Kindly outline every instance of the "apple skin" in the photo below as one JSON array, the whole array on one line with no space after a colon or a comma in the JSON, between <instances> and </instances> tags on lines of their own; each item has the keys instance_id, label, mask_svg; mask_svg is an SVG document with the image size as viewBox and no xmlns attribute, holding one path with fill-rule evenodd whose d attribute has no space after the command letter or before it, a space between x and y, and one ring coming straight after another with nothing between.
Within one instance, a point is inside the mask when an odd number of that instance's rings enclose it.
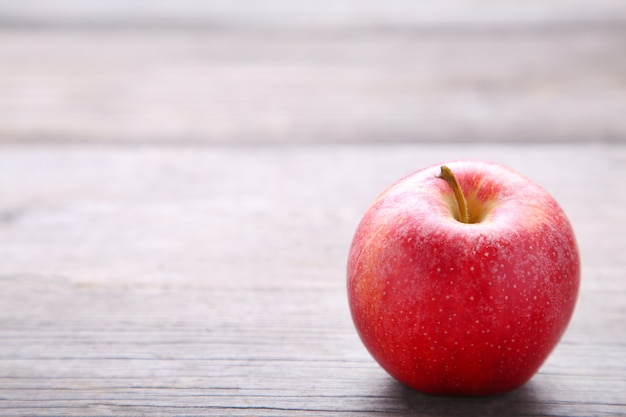
<instances>
[{"instance_id":1,"label":"apple skin","mask_svg":"<svg viewBox=\"0 0 626 417\"><path fill-rule=\"evenodd\" d=\"M417 171L396 182L380 195L368 209L356 230L349 253L347 269L347 293L353 322L364 345L380 365L393 377L410 387L428 394L481 396L502 393L523 385L534 375L560 340L574 311L580 283L580 259L573 230L562 209L549 193L526 177L505 166L489 162L467 160L446 163L456 177L467 199L475 223L468 224L457 221L458 207L451 186L439 177L441 164Z\"/></svg>"}]
</instances>

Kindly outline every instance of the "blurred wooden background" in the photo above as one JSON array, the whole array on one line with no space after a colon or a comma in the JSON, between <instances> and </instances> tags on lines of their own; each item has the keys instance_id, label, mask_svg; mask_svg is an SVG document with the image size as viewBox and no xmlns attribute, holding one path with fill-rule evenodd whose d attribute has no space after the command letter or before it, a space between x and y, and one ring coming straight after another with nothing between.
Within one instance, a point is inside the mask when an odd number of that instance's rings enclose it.
<instances>
[{"instance_id":1,"label":"blurred wooden background","mask_svg":"<svg viewBox=\"0 0 626 417\"><path fill-rule=\"evenodd\" d=\"M463 0L423 1L153 0L23 0L0 2L0 414L4 416L47 415L283 415L491 416L626 416L626 256L626 2L622 0ZM391 379L366 353L352 325L345 296L345 263L353 231L370 202L391 182L422 166L458 158L481 158L504 163L518 169L551 191L567 212L578 236L583 264L582 287L576 313L560 345L528 385L505 395L481 399L432 397L413 392Z\"/></svg>"},{"instance_id":2,"label":"blurred wooden background","mask_svg":"<svg viewBox=\"0 0 626 417\"><path fill-rule=\"evenodd\" d=\"M449 0L439 2L330 0L312 2L279 0L249 1L133 1L26 0L0 3L0 141L18 141L264 143L489 141L494 142L621 142L626 135L626 6L622 0L525 1Z\"/></svg>"}]
</instances>

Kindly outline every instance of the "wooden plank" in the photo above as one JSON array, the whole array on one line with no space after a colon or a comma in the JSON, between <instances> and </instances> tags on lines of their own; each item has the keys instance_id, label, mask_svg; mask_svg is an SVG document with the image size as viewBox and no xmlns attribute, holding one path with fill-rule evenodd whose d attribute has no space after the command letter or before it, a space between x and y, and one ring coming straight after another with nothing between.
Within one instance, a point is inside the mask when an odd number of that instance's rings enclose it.
<instances>
[{"instance_id":1,"label":"wooden plank","mask_svg":"<svg viewBox=\"0 0 626 417\"><path fill-rule=\"evenodd\" d=\"M0 31L0 142L72 142L250 143L473 142L477 141L498 142L623 142L626 137L626 53L626 25L556 31L468 32L381 32L308 34L204 31Z\"/></svg>"},{"instance_id":2,"label":"wooden plank","mask_svg":"<svg viewBox=\"0 0 626 417\"><path fill-rule=\"evenodd\" d=\"M326 414L469 416L501 415L518 416L613 416L626 414L626 336L623 332L626 260L626 231L622 207L626 204L626 146L446 145L250 147L170 146L1 146L0 153L0 414L5 415L230 415L315 415ZM579 240L583 262L583 283L576 314L561 344L531 383L513 393L485 399L444 398L421 395L398 385L377 366L362 347L349 319L344 286L345 258L353 230L370 201L392 181L421 166L459 157L476 157L504 162L526 173L553 193L570 216Z\"/></svg>"},{"instance_id":3,"label":"wooden plank","mask_svg":"<svg viewBox=\"0 0 626 417\"><path fill-rule=\"evenodd\" d=\"M526 27L540 26L593 24L602 25L608 23L623 24L626 16L626 7L621 0L536 0L521 2L510 0L487 2L483 0L444 0L436 2L417 2L409 0L368 1L358 0L326 0L311 2L280 0L239 1L168 0L156 2L148 0L137 0L118 2L103 0L82 1L78 0L58 0L53 3L43 0L22 0L18 2L0 2L0 23L6 26L56 27L60 26L101 27L139 26L146 27L185 27L234 28L305 30L437 27L500 27L520 25Z\"/></svg>"}]
</instances>

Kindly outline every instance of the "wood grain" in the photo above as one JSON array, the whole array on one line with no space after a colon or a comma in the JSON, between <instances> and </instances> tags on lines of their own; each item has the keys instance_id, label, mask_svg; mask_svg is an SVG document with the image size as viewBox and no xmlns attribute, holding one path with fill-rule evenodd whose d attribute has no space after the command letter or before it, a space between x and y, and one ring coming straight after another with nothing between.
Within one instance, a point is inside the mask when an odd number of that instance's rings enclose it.
<instances>
[{"instance_id":1,"label":"wood grain","mask_svg":"<svg viewBox=\"0 0 626 417\"><path fill-rule=\"evenodd\" d=\"M284 0L238 1L22 1L0 3L0 414L4 416L197 415L601 416L626 415L625 253L626 159L626 46L625 3L619 0L519 1L444 0L440 2L328 0L304 3ZM553 193L570 217L579 240L583 264L583 283L576 314L560 345L528 385L505 395L481 399L430 397L411 391L390 378L366 353L351 323L345 292L345 261L353 231L368 205L389 183L424 165L467 156L500 161L521 170Z\"/></svg>"},{"instance_id":2,"label":"wood grain","mask_svg":"<svg viewBox=\"0 0 626 417\"><path fill-rule=\"evenodd\" d=\"M626 25L612 22L560 24L491 25L401 26L305 30L237 28L225 29L138 28L132 25L119 28L56 27L35 29L18 25L0 33L0 142L130 142L240 144L474 142L623 142L626 135Z\"/></svg>"},{"instance_id":3,"label":"wood grain","mask_svg":"<svg viewBox=\"0 0 626 417\"><path fill-rule=\"evenodd\" d=\"M0 415L268 415L573 416L616 416L626 414L625 306L626 231L622 207L626 204L626 148L622 145L346 145L227 147L208 146L50 145L5 145L0 149ZM583 283L576 314L562 342L538 374L523 388L505 395L481 399L429 397L409 390L392 380L371 359L359 341L350 321L344 287L345 259L353 230L372 199L395 179L421 166L459 157L478 157L504 162L526 173L553 193L569 215L578 236L583 262Z\"/></svg>"},{"instance_id":4,"label":"wood grain","mask_svg":"<svg viewBox=\"0 0 626 417\"><path fill-rule=\"evenodd\" d=\"M258 30L308 30L413 28L418 27L441 27L446 28L471 27L475 28L517 26L522 27L572 25L590 25L623 24L626 20L626 7L621 0L532 0L521 2L510 0L491 1L479 0L443 0L436 2L417 2L409 0L390 0L383 2L371 0L321 0L314 2L282 0L232 0L227 2L216 0L163 0L156 2L149 0L132 0L113 2L105 0L94 0L87 2L76 0L58 0L53 3L45 0L22 0L18 2L0 2L0 23L4 26L53 27L102 27L109 28L130 27L165 27L234 29L251 28Z\"/></svg>"}]
</instances>

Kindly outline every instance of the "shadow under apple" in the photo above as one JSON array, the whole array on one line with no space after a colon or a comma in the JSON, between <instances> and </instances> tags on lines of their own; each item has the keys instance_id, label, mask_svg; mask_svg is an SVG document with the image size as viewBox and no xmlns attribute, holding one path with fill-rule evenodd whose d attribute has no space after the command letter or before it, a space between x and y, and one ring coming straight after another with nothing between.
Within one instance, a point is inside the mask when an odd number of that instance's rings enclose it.
<instances>
[{"instance_id":1,"label":"shadow under apple","mask_svg":"<svg viewBox=\"0 0 626 417\"><path fill-rule=\"evenodd\" d=\"M458 417L521 416L532 416L544 414L546 410L542 410L543 404L540 387L531 380L523 386L507 393L492 396L482 397L436 396L420 393L390 378L386 391L386 398L397 399L397 412L407 416Z\"/></svg>"}]
</instances>

